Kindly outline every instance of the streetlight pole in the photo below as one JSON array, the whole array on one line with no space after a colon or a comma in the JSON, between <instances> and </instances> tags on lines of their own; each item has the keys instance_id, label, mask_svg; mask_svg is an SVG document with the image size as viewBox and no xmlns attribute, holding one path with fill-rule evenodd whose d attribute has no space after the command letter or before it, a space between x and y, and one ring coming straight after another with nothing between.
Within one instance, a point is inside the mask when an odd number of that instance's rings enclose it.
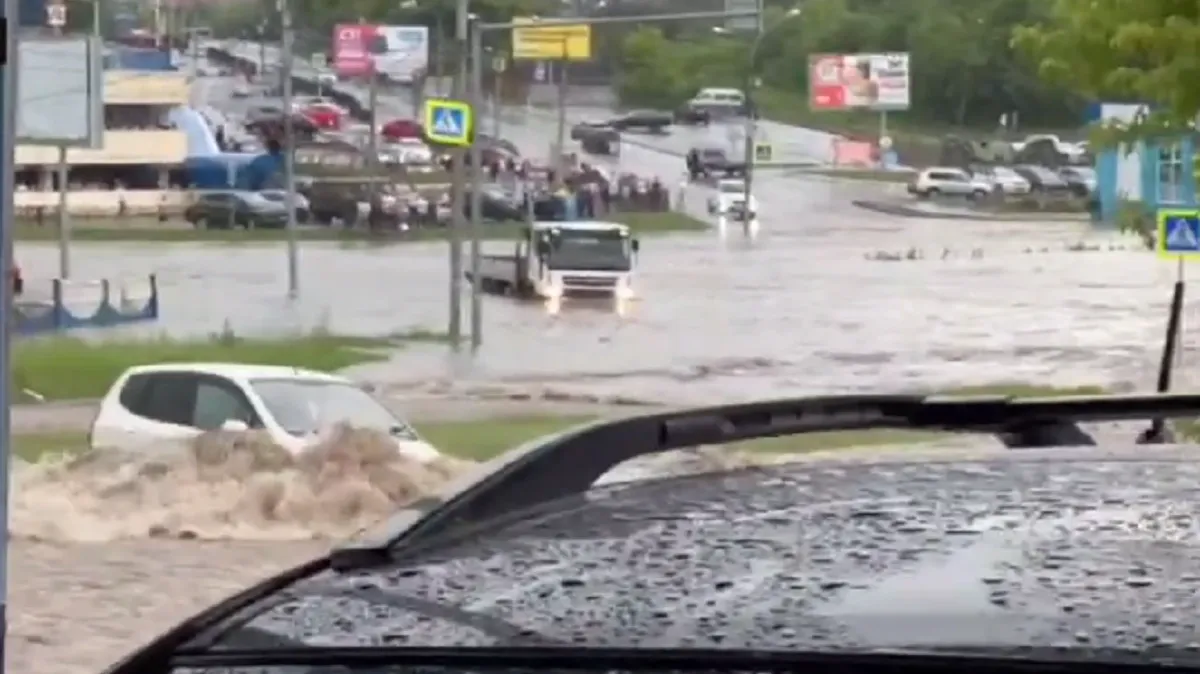
<instances>
[{"instance_id":1,"label":"streetlight pole","mask_svg":"<svg viewBox=\"0 0 1200 674\"><path fill-rule=\"evenodd\" d=\"M453 349L457 351L461 347L462 319L463 245L465 187L465 151L455 150L452 155L451 218L449 225L450 282L449 335ZM456 44L458 48L458 63L452 87L452 97L460 100L467 89L468 56L467 49L470 18L469 0L457 0L456 13ZM477 278L472 286L479 285Z\"/></svg>"},{"instance_id":2,"label":"streetlight pole","mask_svg":"<svg viewBox=\"0 0 1200 674\"><path fill-rule=\"evenodd\" d=\"M293 102L293 79L294 61L293 50L294 36L290 0L278 0L281 22L282 57L281 70L282 80L281 84L284 113L283 163L285 196L284 201L286 210L288 297L295 300L299 297L298 262L298 224L296 220L294 147L295 141Z\"/></svg>"},{"instance_id":3,"label":"streetlight pole","mask_svg":"<svg viewBox=\"0 0 1200 674\"><path fill-rule=\"evenodd\" d=\"M516 28L549 28L569 26L632 23L651 23L698 20L720 20L759 17L761 13L757 8L752 10L710 11L632 16L537 19L533 23L517 22L488 23L474 22L471 26L471 59L474 69L467 101L472 110L481 110L484 98L482 79L484 34L493 31L511 31ZM471 290L472 324L472 348L478 348L482 342L481 296L479 274L481 258L482 208L481 162L483 153L478 143L471 146L473 180L471 188L471 266L473 282ZM461 192L462 174L456 174L454 183ZM452 291L452 312L457 306L458 295ZM461 259L452 257L452 276L456 270L455 264L461 264ZM461 10L465 12L466 0L459 0ZM567 53L564 43L563 54L565 64ZM465 35L465 20L460 25ZM452 325L456 315L452 313Z\"/></svg>"},{"instance_id":4,"label":"streetlight pole","mask_svg":"<svg viewBox=\"0 0 1200 674\"><path fill-rule=\"evenodd\" d=\"M798 8L793 8L786 13L783 20L764 30L762 20L758 22L755 36L748 55L744 85L744 91L747 107L744 125L744 157L745 173L743 197L745 225L749 226L755 157L758 114L756 96L759 80L755 73L758 53L765 37L781 26L789 19L799 16L802 11ZM715 28L714 32L725 34L731 32L724 28Z\"/></svg>"}]
</instances>

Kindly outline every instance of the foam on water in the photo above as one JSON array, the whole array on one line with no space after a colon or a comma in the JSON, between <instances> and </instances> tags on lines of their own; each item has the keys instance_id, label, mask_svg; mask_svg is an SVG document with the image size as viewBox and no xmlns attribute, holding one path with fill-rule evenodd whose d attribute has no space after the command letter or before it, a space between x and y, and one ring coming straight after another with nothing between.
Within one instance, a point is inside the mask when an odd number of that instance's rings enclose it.
<instances>
[{"instance_id":1,"label":"foam on water","mask_svg":"<svg viewBox=\"0 0 1200 674\"><path fill-rule=\"evenodd\" d=\"M290 540L347 536L390 515L398 506L439 488L444 482L474 464L447 457L425 465L397 455L394 444L384 433L342 427L307 452L294 456L259 433L211 432L200 437L187 449L156 453L102 450L15 466L11 531L14 536L57 541L106 541L127 538L164 537L209 539Z\"/></svg>"}]
</instances>

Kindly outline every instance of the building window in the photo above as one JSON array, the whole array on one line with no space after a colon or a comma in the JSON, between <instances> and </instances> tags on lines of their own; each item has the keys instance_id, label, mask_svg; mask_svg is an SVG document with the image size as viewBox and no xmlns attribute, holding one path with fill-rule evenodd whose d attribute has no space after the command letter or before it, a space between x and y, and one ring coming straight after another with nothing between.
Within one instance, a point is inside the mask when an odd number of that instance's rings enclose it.
<instances>
[{"instance_id":1,"label":"building window","mask_svg":"<svg viewBox=\"0 0 1200 674\"><path fill-rule=\"evenodd\" d=\"M1158 151L1158 203L1181 203L1185 197L1183 189L1185 172L1184 168L1182 147L1179 142L1168 146L1160 147Z\"/></svg>"}]
</instances>

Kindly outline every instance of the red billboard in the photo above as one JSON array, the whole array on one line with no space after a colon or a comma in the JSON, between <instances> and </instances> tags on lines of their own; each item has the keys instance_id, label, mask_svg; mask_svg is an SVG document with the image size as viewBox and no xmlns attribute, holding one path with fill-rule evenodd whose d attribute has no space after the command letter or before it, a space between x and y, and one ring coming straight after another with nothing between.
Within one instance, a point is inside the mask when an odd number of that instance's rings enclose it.
<instances>
[{"instance_id":1,"label":"red billboard","mask_svg":"<svg viewBox=\"0 0 1200 674\"><path fill-rule=\"evenodd\" d=\"M392 81L404 83L412 82L424 74L428 66L429 48L429 29L425 26L342 24L334 27L333 44L333 70L340 77L350 78L378 74Z\"/></svg>"},{"instance_id":2,"label":"red billboard","mask_svg":"<svg viewBox=\"0 0 1200 674\"><path fill-rule=\"evenodd\" d=\"M905 110L910 104L909 58L908 53L886 53L882 54L815 54L809 56L809 84L810 106L813 110L880 109Z\"/></svg>"},{"instance_id":3,"label":"red billboard","mask_svg":"<svg viewBox=\"0 0 1200 674\"><path fill-rule=\"evenodd\" d=\"M358 77L371 74L374 66L373 48L378 39L378 34L375 26L367 24L339 24L334 27L333 42L333 70L339 77Z\"/></svg>"}]
</instances>

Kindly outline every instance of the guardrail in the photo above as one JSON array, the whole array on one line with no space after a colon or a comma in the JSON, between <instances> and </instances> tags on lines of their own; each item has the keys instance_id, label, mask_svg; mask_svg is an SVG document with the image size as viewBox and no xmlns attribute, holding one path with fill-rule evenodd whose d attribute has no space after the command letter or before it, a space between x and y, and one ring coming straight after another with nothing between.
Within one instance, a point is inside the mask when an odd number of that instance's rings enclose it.
<instances>
[{"instance_id":1,"label":"guardrail","mask_svg":"<svg viewBox=\"0 0 1200 674\"><path fill-rule=\"evenodd\" d=\"M84 328L103 328L157 320L159 316L160 300L156 276L152 274L147 278L144 294L123 283L116 286L109 280L76 283L53 278L45 288L31 288L29 283L13 300L14 318L13 324L15 333L26 336Z\"/></svg>"}]
</instances>

